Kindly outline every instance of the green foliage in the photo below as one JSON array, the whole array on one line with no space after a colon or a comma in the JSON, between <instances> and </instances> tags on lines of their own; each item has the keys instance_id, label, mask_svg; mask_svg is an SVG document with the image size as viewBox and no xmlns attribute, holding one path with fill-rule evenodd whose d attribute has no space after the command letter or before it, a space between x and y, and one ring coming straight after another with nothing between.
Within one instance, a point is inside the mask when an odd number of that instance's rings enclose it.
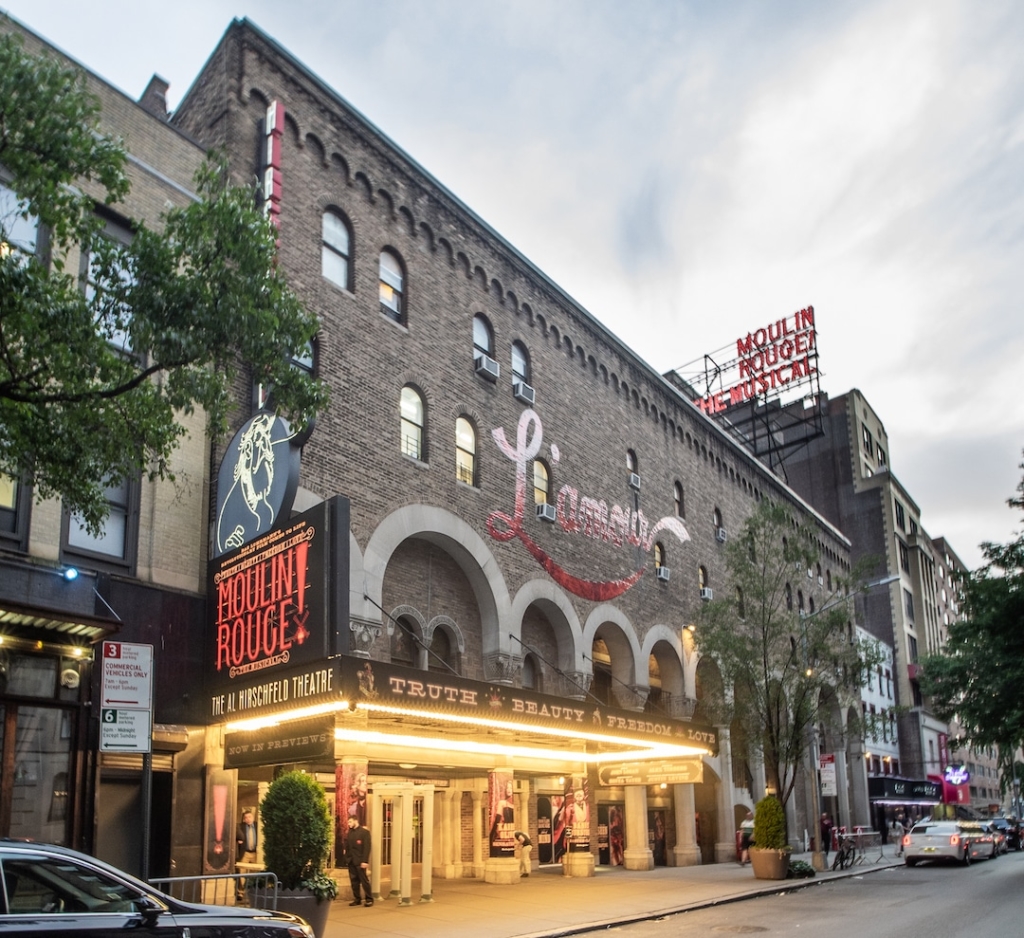
<instances>
[{"instance_id":1,"label":"green foliage","mask_svg":"<svg viewBox=\"0 0 1024 938\"><path fill-rule=\"evenodd\" d=\"M760 800L755 806L754 821L753 843L756 848L765 849L789 849L789 844L786 835L786 824L785 811L781 802L773 795L768 795Z\"/></svg>"},{"instance_id":2,"label":"green foliage","mask_svg":"<svg viewBox=\"0 0 1024 938\"><path fill-rule=\"evenodd\" d=\"M811 525L794 526L789 508L762 499L739 535L726 546L726 565L734 595L704 604L694 637L698 651L716 662L725 686L714 689L703 688L702 705L713 719L732 723L734 751L746 759L763 758L767 784L776 790L783 806L790 798L812 727L829 721L831 713L857 698L867 671L877 664L880 656L874 645L852 641L852 598L845 583L834 576L832 592L822 598L815 612L801 613L796 594L811 582L806 573L814 570L818 561L816 530Z\"/></svg>"},{"instance_id":3,"label":"green foliage","mask_svg":"<svg viewBox=\"0 0 1024 938\"><path fill-rule=\"evenodd\" d=\"M25 54L17 37L0 36L0 164L7 170L21 220L39 219L42 253L31 261L13 249L0 251L0 473L30 475L38 498L58 496L96 532L107 512L105 486L144 471L151 478L174 478L170 459L184 432L177 417L202 409L212 436L226 431L233 387L240 369L274 390L274 406L301 431L326 403L326 387L290 364L314 338L319 324L289 289L276 266L276 229L256 206L253 190L230 186L224 162L212 158L196 175L197 201L162 213L155 231L129 221L134 235L129 245L102 236L95 203L78 184L87 179L115 209L129 192L123 145L101 132L99 101L87 91L82 73L53 59ZM70 260L79 249L89 258L91 288L86 290ZM5 245L13 218L0 218L0 242Z\"/></svg>"},{"instance_id":4,"label":"green foliage","mask_svg":"<svg viewBox=\"0 0 1024 938\"><path fill-rule=\"evenodd\" d=\"M1008 544L983 543L982 548L987 563L963 580L965 619L949 623L946 643L941 652L922 658L922 691L929 696L935 713L944 720L955 721L961 729L956 745L979 748L998 747L1005 775L1013 776L1012 754L1024 741L1024 629L1024 534ZM1017 487L1018 495L1007 500L1012 508L1024 509L1024 479Z\"/></svg>"},{"instance_id":5,"label":"green foliage","mask_svg":"<svg viewBox=\"0 0 1024 938\"><path fill-rule=\"evenodd\" d=\"M271 784L260 807L264 859L267 869L277 875L282 887L286 889L309 888L320 898L335 898L337 885L323 872L328 852L331 829L331 819L324 789L313 776L295 770L282 775Z\"/></svg>"},{"instance_id":6,"label":"green foliage","mask_svg":"<svg viewBox=\"0 0 1024 938\"><path fill-rule=\"evenodd\" d=\"M804 861L796 860L791 860L787 873L787 878L801 879L804 878L812 878L817 874L812 866Z\"/></svg>"}]
</instances>

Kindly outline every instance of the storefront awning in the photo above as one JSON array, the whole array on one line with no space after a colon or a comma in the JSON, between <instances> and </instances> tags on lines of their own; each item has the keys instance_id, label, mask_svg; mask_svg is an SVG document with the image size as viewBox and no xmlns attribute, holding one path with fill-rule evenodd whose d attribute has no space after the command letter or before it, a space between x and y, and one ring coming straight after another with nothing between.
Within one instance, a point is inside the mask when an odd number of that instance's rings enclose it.
<instances>
[{"instance_id":1,"label":"storefront awning","mask_svg":"<svg viewBox=\"0 0 1024 938\"><path fill-rule=\"evenodd\" d=\"M924 805L939 804L942 799L941 785L929 780L912 780L885 776L868 778L868 793L870 801L883 804Z\"/></svg>"}]
</instances>

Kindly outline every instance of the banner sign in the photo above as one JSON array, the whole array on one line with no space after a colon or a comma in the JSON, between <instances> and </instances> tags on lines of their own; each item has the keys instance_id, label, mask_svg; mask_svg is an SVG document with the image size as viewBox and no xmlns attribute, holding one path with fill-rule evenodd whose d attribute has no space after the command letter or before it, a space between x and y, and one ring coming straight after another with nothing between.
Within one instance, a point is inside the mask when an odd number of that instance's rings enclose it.
<instances>
[{"instance_id":1,"label":"banner sign","mask_svg":"<svg viewBox=\"0 0 1024 938\"><path fill-rule=\"evenodd\" d=\"M355 706L362 702L408 708L418 712L465 716L553 728L561 727L623 737L641 743L661 742L698 747L713 756L718 752L717 733L712 726L697 721L685 722L660 714L636 712L607 707L590 700L577 700L548 696L508 686L471 681L457 676L346 657L342 659L341 692Z\"/></svg>"},{"instance_id":2,"label":"banner sign","mask_svg":"<svg viewBox=\"0 0 1024 938\"><path fill-rule=\"evenodd\" d=\"M941 785L936 782L921 780L910 780L887 777L868 777L869 800L873 800L925 804L936 804L942 801Z\"/></svg>"},{"instance_id":3,"label":"banner sign","mask_svg":"<svg viewBox=\"0 0 1024 938\"><path fill-rule=\"evenodd\" d=\"M224 749L224 769L326 760L333 762L334 752L334 722L332 718L318 718L314 720L296 721L254 730L229 732L225 734Z\"/></svg>"},{"instance_id":4,"label":"banner sign","mask_svg":"<svg viewBox=\"0 0 1024 938\"><path fill-rule=\"evenodd\" d=\"M703 780L703 763L701 757L668 761L664 760L648 762L633 762L605 765L598 768L598 778L601 784L607 786L632 785L687 784L700 784Z\"/></svg>"},{"instance_id":5,"label":"banner sign","mask_svg":"<svg viewBox=\"0 0 1024 938\"><path fill-rule=\"evenodd\" d=\"M819 766L821 790L821 795L827 797L833 797L838 795L838 790L837 777L834 753L824 753L819 755Z\"/></svg>"},{"instance_id":6,"label":"banner sign","mask_svg":"<svg viewBox=\"0 0 1024 938\"><path fill-rule=\"evenodd\" d=\"M257 677L258 682L272 681L285 666L326 659L328 644L326 593L327 519L328 505L326 501L240 548L211 561L208 586L209 630L208 663L211 688L234 689Z\"/></svg>"}]
</instances>

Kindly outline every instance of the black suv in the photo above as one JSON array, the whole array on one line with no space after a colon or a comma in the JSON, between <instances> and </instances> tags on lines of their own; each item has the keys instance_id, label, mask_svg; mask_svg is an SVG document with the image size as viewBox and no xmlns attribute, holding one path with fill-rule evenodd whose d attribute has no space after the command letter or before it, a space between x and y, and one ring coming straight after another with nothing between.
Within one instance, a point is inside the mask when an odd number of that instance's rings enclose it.
<instances>
[{"instance_id":1,"label":"black suv","mask_svg":"<svg viewBox=\"0 0 1024 938\"><path fill-rule=\"evenodd\" d=\"M1021 850L1021 842L1020 823L1014 818L998 817L988 818L988 822L999 829L1004 835L1006 842L1007 849L1017 850Z\"/></svg>"},{"instance_id":2,"label":"black suv","mask_svg":"<svg viewBox=\"0 0 1024 938\"><path fill-rule=\"evenodd\" d=\"M83 934L94 935L129 934L136 938L147 936L202 934L238 938L313 938L313 930L299 917L285 913L227 906L210 906L188 903L168 897L139 880L95 858L63 847L12 840L0 840L0 933L9 930L22 934Z\"/></svg>"}]
</instances>

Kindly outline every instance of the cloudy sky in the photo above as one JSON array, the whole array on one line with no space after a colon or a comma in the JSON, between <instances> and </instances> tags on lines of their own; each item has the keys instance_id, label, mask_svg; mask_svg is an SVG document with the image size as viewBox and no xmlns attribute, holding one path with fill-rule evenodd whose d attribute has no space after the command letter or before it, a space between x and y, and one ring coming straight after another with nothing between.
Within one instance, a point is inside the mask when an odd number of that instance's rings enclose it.
<instances>
[{"instance_id":1,"label":"cloudy sky","mask_svg":"<svg viewBox=\"0 0 1024 938\"><path fill-rule=\"evenodd\" d=\"M778 0L772 3L676 0L243 0L123 0L0 0L1 7L135 98L156 71L170 82L174 108L233 17L247 16L312 69L660 372L680 366L811 303L816 311L823 389L834 397L857 386L886 424L892 470L918 502L929 534L946 536L967 564L978 564L982 540L1007 541L1021 526L1021 515L1004 504L1021 480L1024 398L1018 379L1024 355L1024 8L1018 0Z\"/></svg>"}]
</instances>

